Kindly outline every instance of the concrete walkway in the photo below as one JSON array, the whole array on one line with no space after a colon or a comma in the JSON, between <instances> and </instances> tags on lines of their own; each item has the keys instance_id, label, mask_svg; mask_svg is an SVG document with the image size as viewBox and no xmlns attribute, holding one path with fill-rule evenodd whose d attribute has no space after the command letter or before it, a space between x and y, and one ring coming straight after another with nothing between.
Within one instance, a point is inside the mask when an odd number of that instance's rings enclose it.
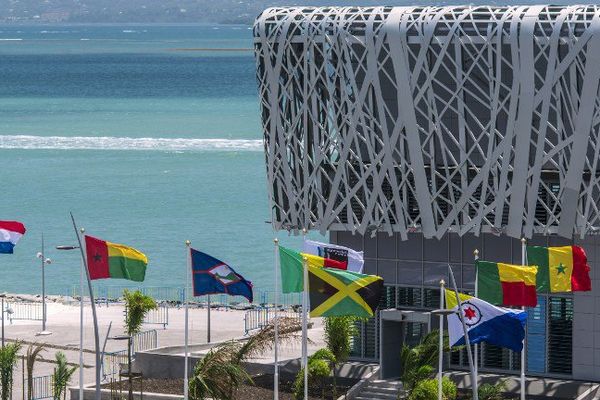
<instances>
[{"instance_id":1,"label":"concrete walkway","mask_svg":"<svg viewBox=\"0 0 600 400\"><path fill-rule=\"evenodd\" d=\"M5 327L5 335L7 339L48 344L48 349L42 353L42 358L53 360L57 348L67 346L70 350L62 350L70 362L79 364L79 307L57 303L49 303L47 329L53 333L48 336L35 336L41 329L41 321L17 321ZM211 341L215 342L244 336L244 311L211 309ZM146 325L143 330L156 329L158 333L158 347L175 346L184 344L184 309L170 308L169 313L169 325L163 330L162 326ZM109 305L97 307L101 345L106 335L109 325L112 320L111 336L123 334L124 310L122 305ZM91 383L95 380L94 368L94 335L91 309L89 305L85 308L84 319L84 355L84 363L90 367L84 369L84 383ZM207 336L206 327L207 313L206 309L190 308L190 344L205 344ZM13 399L22 399L22 369L20 361L15 371ZM312 350L322 347L322 328L319 320L311 320L316 324L310 335L314 343L310 346ZM47 362L38 362L35 367L34 376L51 375L54 365ZM107 352L126 349L124 342L109 340L106 347ZM300 354L300 344L287 346L284 353L289 357ZM76 372L71 385L78 385L80 372ZM267 362L270 355L265 355L263 362ZM24 345L21 354L26 352L27 345Z\"/></svg>"}]
</instances>

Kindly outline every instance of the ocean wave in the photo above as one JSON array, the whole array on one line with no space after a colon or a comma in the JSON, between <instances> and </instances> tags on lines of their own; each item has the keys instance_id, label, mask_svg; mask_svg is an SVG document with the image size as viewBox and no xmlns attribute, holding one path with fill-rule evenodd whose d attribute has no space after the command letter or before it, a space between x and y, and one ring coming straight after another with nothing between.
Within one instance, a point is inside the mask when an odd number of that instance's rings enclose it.
<instances>
[{"instance_id":1,"label":"ocean wave","mask_svg":"<svg viewBox=\"0 0 600 400\"><path fill-rule=\"evenodd\" d=\"M40 149L63 150L135 150L177 152L220 151L263 151L262 140L240 139L200 139L178 138L141 138L119 137L77 137L10 135L0 135L0 149Z\"/></svg>"}]
</instances>

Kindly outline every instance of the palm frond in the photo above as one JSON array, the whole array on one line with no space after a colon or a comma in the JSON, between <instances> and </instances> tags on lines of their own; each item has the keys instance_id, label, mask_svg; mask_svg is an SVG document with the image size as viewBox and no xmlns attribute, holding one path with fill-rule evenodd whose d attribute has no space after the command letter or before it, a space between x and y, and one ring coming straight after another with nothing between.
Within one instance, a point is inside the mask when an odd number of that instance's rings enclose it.
<instances>
[{"instance_id":1,"label":"palm frond","mask_svg":"<svg viewBox=\"0 0 600 400\"><path fill-rule=\"evenodd\" d=\"M234 357L235 362L240 363L271 350L274 348L275 338L275 328L273 320L257 333L251 336L245 342L241 342ZM278 340L280 344L299 338L299 330L301 330L301 324L297 320L290 318L278 318Z\"/></svg>"},{"instance_id":2,"label":"palm frond","mask_svg":"<svg viewBox=\"0 0 600 400\"><path fill-rule=\"evenodd\" d=\"M36 362L41 352L45 351L44 344L33 343L28 346L26 354L26 360L27 382L27 391L28 399L33 398L33 378L35 362Z\"/></svg>"}]
</instances>

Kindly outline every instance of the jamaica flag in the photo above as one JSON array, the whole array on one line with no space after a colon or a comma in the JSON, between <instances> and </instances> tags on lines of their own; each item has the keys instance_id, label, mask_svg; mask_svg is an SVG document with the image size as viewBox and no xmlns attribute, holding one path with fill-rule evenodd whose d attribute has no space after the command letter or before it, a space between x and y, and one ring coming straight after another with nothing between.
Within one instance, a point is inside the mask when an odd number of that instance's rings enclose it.
<instances>
[{"instance_id":1,"label":"jamaica flag","mask_svg":"<svg viewBox=\"0 0 600 400\"><path fill-rule=\"evenodd\" d=\"M383 288L383 279L378 276L362 274L334 268L322 268L309 266L310 317L346 316L369 317L374 316L374 311L379 303Z\"/></svg>"}]
</instances>

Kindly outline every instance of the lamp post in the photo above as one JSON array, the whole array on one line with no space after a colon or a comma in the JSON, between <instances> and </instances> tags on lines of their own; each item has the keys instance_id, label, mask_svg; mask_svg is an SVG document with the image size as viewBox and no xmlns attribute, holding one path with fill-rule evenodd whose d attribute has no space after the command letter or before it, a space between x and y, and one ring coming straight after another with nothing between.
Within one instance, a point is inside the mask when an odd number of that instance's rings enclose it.
<instances>
[{"instance_id":1,"label":"lamp post","mask_svg":"<svg viewBox=\"0 0 600 400\"><path fill-rule=\"evenodd\" d=\"M37 252L37 258L41 260L42 287L42 331L37 333L38 336L44 336L52 334L52 332L46 330L46 324L47 318L46 305L45 298L46 300L45 287L45 266L51 264L51 259L45 257L44 250L44 238L42 233L41 252Z\"/></svg>"},{"instance_id":2,"label":"lamp post","mask_svg":"<svg viewBox=\"0 0 600 400\"><path fill-rule=\"evenodd\" d=\"M5 324L5 314L9 315L13 314L13 310L10 307L5 309L5 297L3 294L1 300L2 316L1 333L1 337L2 347L6 346L5 345L5 328L4 330Z\"/></svg>"},{"instance_id":3,"label":"lamp post","mask_svg":"<svg viewBox=\"0 0 600 400\"><path fill-rule=\"evenodd\" d=\"M84 374L83 367L84 363L83 358L83 334L84 312L83 294L84 286L83 276L84 272L83 268L83 261L81 261L80 276L80 326L79 367L79 399L83 399L83 388ZM65 245L57 246L56 245L56 249L59 250L67 251L79 249L79 246Z\"/></svg>"}]
</instances>

